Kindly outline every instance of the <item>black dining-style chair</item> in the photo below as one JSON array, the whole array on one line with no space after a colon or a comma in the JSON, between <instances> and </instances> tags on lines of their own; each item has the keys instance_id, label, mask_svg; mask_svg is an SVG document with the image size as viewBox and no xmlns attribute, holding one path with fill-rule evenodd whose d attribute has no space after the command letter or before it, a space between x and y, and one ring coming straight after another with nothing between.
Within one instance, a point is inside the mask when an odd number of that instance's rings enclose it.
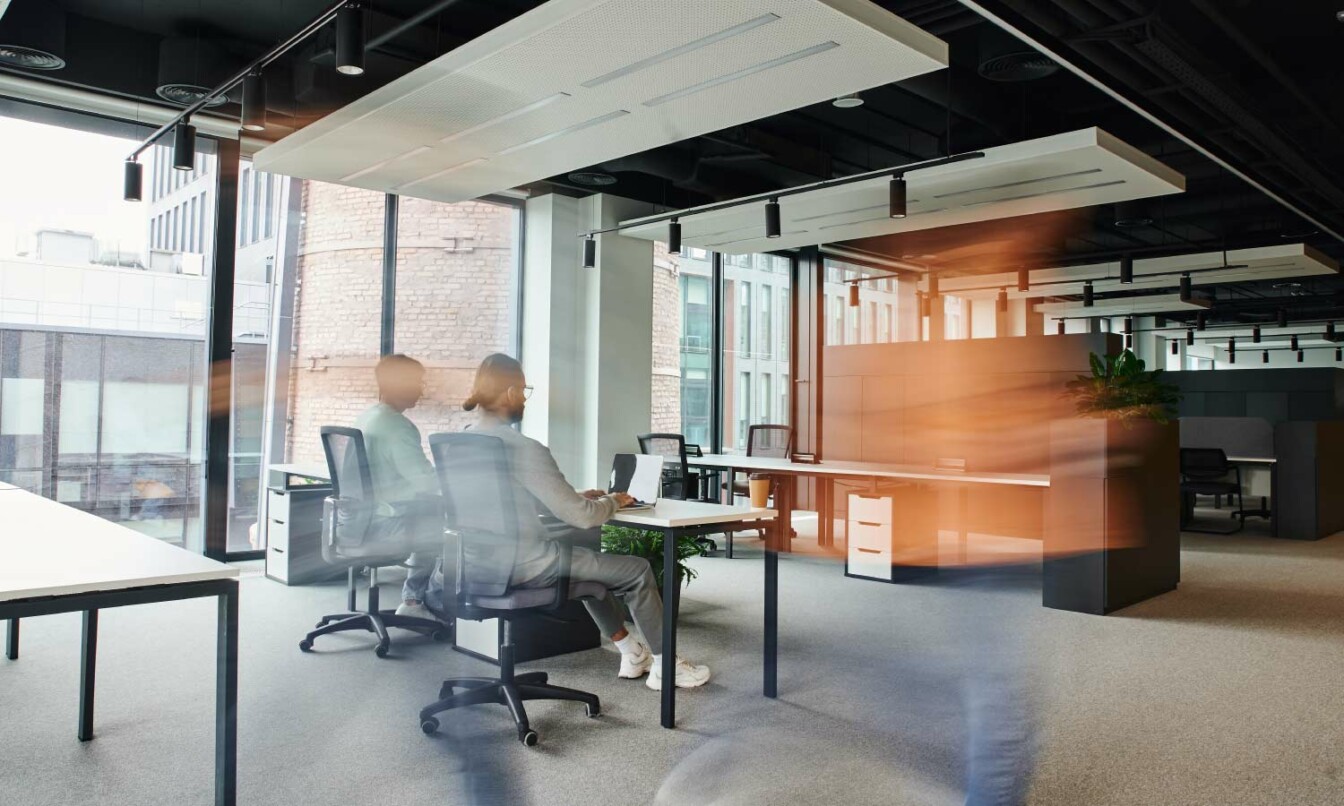
<instances>
[{"instance_id":1,"label":"black dining-style chair","mask_svg":"<svg viewBox=\"0 0 1344 806\"><path fill-rule=\"evenodd\" d=\"M428 633L437 640L447 640L451 628L437 620L401 615L379 608L378 568L405 565L410 554L419 550L438 551L442 544L443 525L441 509L437 498L398 503L398 515L379 514L363 434L359 429L325 425L320 432L333 489L332 495L324 501L322 551L324 562L347 571L347 612L325 615L299 644L301 650L311 652L315 638L332 633L358 630L373 632L378 638L374 653L382 658L388 654L391 642L387 627L412 629ZM357 610L356 572L367 568L369 579L367 609Z\"/></svg>"},{"instance_id":2,"label":"black dining-style chair","mask_svg":"<svg viewBox=\"0 0 1344 806\"><path fill-rule=\"evenodd\" d=\"M642 454L663 456L664 460L661 497L679 500L702 500L701 474L689 468L688 457L694 448L695 455L701 455L698 446L687 445L683 435L675 433L649 433L636 436Z\"/></svg>"},{"instance_id":3,"label":"black dining-style chair","mask_svg":"<svg viewBox=\"0 0 1344 806\"><path fill-rule=\"evenodd\" d=\"M1182 499L1181 528L1186 531L1213 534L1234 534L1245 527L1245 511L1242 496L1242 479L1239 467L1230 463L1224 451L1217 448L1181 448L1180 453L1181 493ZM1238 519L1238 526L1229 530L1196 529L1191 527L1196 500L1199 495L1236 497L1238 506L1231 516Z\"/></svg>"},{"instance_id":4,"label":"black dining-style chair","mask_svg":"<svg viewBox=\"0 0 1344 806\"><path fill-rule=\"evenodd\" d=\"M499 618L502 622L498 678L462 677L444 680L437 701L419 710L420 727L428 735L439 729L438 714L453 709L488 703L506 705L514 719L519 740L528 747L538 744L539 735L530 725L523 703L529 700L570 700L584 703L588 717L600 714L600 700L595 694L549 684L547 672L516 673L512 625L518 619L552 617L572 599L604 599L608 590L599 583L585 581L570 583L571 544L557 540L558 567L554 583L541 587L518 587L511 582L521 529L506 445L500 438L479 433L431 434L429 442L445 505L446 521L450 535L444 550L456 553L454 580L457 617L478 621Z\"/></svg>"},{"instance_id":5,"label":"black dining-style chair","mask_svg":"<svg viewBox=\"0 0 1344 806\"><path fill-rule=\"evenodd\" d=\"M746 447L746 456L754 457L787 458L792 451L793 439L793 430L791 426L774 424L749 425ZM723 484L724 490L730 490L732 495L746 497L750 495L749 479L736 479L736 473L734 479ZM725 533L727 545L726 557L733 558L733 532ZM759 537L764 538L764 530L758 527L757 532Z\"/></svg>"}]
</instances>

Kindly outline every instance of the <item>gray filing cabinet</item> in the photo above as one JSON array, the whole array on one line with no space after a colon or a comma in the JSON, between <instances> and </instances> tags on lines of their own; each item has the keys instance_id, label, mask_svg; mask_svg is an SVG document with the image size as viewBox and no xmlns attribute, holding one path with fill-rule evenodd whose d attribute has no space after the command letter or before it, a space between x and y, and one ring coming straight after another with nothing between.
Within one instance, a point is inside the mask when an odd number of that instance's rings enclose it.
<instances>
[{"instance_id":1,"label":"gray filing cabinet","mask_svg":"<svg viewBox=\"0 0 1344 806\"><path fill-rule=\"evenodd\" d=\"M323 501L333 492L325 466L272 465L267 472L266 507L265 520L267 545L265 574L270 578L288 585L304 584L331 579L342 573L342 569L334 569L323 560L321 552Z\"/></svg>"}]
</instances>

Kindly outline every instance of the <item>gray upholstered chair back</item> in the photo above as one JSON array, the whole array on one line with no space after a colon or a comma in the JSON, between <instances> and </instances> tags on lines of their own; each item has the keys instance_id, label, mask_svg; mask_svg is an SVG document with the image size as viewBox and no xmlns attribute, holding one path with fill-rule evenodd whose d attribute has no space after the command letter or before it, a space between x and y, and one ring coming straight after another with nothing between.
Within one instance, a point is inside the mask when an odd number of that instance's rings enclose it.
<instances>
[{"instance_id":1,"label":"gray upholstered chair back","mask_svg":"<svg viewBox=\"0 0 1344 806\"><path fill-rule=\"evenodd\" d=\"M325 426L320 429L321 439L334 492L328 500L332 517L327 526L330 532L323 544L323 555L329 561L336 561L341 548L361 547L369 536L376 503L373 498L373 487L367 452L362 433L359 429L334 426Z\"/></svg>"},{"instance_id":2,"label":"gray upholstered chair back","mask_svg":"<svg viewBox=\"0 0 1344 806\"><path fill-rule=\"evenodd\" d=\"M441 489L448 529L458 536L457 593L459 605L470 606L472 597L498 597L507 594L517 552L520 529L506 444L500 438L472 433L431 434L429 444Z\"/></svg>"},{"instance_id":3,"label":"gray upholstered chair back","mask_svg":"<svg viewBox=\"0 0 1344 806\"><path fill-rule=\"evenodd\" d=\"M766 425L750 425L748 431L747 456L778 458L787 458L791 452L793 432L791 426L783 425L764 424Z\"/></svg>"}]
</instances>

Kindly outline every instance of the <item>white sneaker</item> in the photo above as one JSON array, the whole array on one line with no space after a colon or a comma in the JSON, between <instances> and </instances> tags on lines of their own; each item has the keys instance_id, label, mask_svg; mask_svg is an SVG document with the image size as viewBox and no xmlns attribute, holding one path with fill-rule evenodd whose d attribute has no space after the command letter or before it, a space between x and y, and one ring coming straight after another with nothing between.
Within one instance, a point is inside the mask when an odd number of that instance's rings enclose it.
<instances>
[{"instance_id":1,"label":"white sneaker","mask_svg":"<svg viewBox=\"0 0 1344 806\"><path fill-rule=\"evenodd\" d=\"M647 647L641 644L639 653L633 654L621 653L621 663L618 677L628 679L637 679L648 673L653 664L653 656Z\"/></svg>"},{"instance_id":2,"label":"white sneaker","mask_svg":"<svg viewBox=\"0 0 1344 806\"><path fill-rule=\"evenodd\" d=\"M410 604L404 602L396 608L395 614L399 616L407 616L433 620L438 621L438 617L422 603Z\"/></svg>"},{"instance_id":3,"label":"white sneaker","mask_svg":"<svg viewBox=\"0 0 1344 806\"><path fill-rule=\"evenodd\" d=\"M711 676L708 666L694 664L678 656L675 667L676 671L675 685L679 688L693 688L701 686L708 682ZM648 688L655 690L662 690L662 672L661 665L655 664L651 666L646 684Z\"/></svg>"}]
</instances>

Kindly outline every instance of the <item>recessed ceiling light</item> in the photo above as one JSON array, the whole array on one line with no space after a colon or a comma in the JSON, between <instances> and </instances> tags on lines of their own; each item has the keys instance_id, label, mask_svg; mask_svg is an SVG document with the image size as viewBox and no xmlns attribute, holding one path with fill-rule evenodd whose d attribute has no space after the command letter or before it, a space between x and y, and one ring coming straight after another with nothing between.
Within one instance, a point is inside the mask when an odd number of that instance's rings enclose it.
<instances>
[{"instance_id":1,"label":"recessed ceiling light","mask_svg":"<svg viewBox=\"0 0 1344 806\"><path fill-rule=\"evenodd\" d=\"M864 105L864 100L859 93L852 93L838 97L832 101L833 106L844 109L856 108Z\"/></svg>"}]
</instances>

